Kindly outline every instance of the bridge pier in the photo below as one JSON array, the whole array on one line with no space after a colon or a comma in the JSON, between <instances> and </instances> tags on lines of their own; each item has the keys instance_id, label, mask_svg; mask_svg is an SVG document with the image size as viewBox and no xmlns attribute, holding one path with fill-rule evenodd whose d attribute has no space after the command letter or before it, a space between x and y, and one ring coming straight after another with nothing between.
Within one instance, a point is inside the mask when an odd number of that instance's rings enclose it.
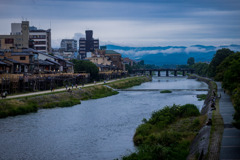
<instances>
[{"instance_id":1,"label":"bridge pier","mask_svg":"<svg viewBox=\"0 0 240 160\"><path fill-rule=\"evenodd\" d=\"M149 71L150 75L151 77L152 75L152 71Z\"/></svg>"},{"instance_id":2,"label":"bridge pier","mask_svg":"<svg viewBox=\"0 0 240 160\"><path fill-rule=\"evenodd\" d=\"M177 76L177 71L175 69L174 74L174 76Z\"/></svg>"},{"instance_id":3,"label":"bridge pier","mask_svg":"<svg viewBox=\"0 0 240 160\"><path fill-rule=\"evenodd\" d=\"M158 71L158 77L162 76L161 75L160 71Z\"/></svg>"},{"instance_id":4,"label":"bridge pier","mask_svg":"<svg viewBox=\"0 0 240 160\"><path fill-rule=\"evenodd\" d=\"M185 76L185 70L183 70L183 74L181 75Z\"/></svg>"},{"instance_id":5,"label":"bridge pier","mask_svg":"<svg viewBox=\"0 0 240 160\"><path fill-rule=\"evenodd\" d=\"M169 76L169 72L170 71L166 70L166 76Z\"/></svg>"},{"instance_id":6,"label":"bridge pier","mask_svg":"<svg viewBox=\"0 0 240 160\"><path fill-rule=\"evenodd\" d=\"M142 76L144 73L144 71L142 71Z\"/></svg>"}]
</instances>

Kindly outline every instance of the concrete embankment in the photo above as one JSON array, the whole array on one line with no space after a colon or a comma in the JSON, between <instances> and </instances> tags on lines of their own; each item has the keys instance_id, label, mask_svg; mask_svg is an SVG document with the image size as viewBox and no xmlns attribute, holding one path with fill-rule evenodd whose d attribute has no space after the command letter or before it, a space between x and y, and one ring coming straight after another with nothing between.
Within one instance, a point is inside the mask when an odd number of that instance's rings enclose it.
<instances>
[{"instance_id":1,"label":"concrete embankment","mask_svg":"<svg viewBox=\"0 0 240 160\"><path fill-rule=\"evenodd\" d=\"M118 92L110 88L103 85L97 85L97 84L92 86L86 87L79 89L73 89L70 91L65 90L63 91L57 91L39 95L35 95L17 98L11 99L6 99L0 100L0 118L24 114L32 112L37 112L38 109L44 108L65 107L69 107L81 103L80 100L94 99L101 98L113 95L118 94ZM136 85L138 85L144 82L149 81L149 78L145 77L131 77L133 78L128 78L109 83L108 85L114 88L117 87L130 87Z\"/></svg>"},{"instance_id":2,"label":"concrete embankment","mask_svg":"<svg viewBox=\"0 0 240 160\"><path fill-rule=\"evenodd\" d=\"M193 78L203 82L207 83L209 87L209 91L204 102L204 105L201 111L201 114L207 116L207 119L212 119L212 125L207 125L203 126L196 137L192 143L189 156L188 155L188 159L193 159L197 157L199 158L197 159L208 159L215 158L219 156L219 146L221 142L222 130L221 126L216 126L217 123L217 125L221 124L221 117L219 114L218 97L216 100L216 110L211 110L211 99L214 95L214 91L215 92L217 96L217 86L215 82L210 79L193 75L188 78Z\"/></svg>"}]
</instances>

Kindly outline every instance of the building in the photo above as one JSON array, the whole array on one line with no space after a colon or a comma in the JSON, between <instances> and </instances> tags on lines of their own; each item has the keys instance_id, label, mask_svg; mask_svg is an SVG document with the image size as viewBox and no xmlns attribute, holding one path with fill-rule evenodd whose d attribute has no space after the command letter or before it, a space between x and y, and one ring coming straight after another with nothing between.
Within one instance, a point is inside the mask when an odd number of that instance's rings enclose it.
<instances>
[{"instance_id":1,"label":"building","mask_svg":"<svg viewBox=\"0 0 240 160\"><path fill-rule=\"evenodd\" d=\"M89 52L94 52L95 49L99 49L99 39L94 39L93 36L93 31L91 30L87 30L85 31L86 35L86 38L80 38L79 41L79 53L80 59L85 59L86 57L86 53Z\"/></svg>"},{"instance_id":2,"label":"building","mask_svg":"<svg viewBox=\"0 0 240 160\"><path fill-rule=\"evenodd\" d=\"M46 53L35 50L31 48L27 48L29 49L18 49L4 50L0 50L0 73L52 73L74 73L74 69L72 63L61 58L56 56L52 56Z\"/></svg>"},{"instance_id":3,"label":"building","mask_svg":"<svg viewBox=\"0 0 240 160\"><path fill-rule=\"evenodd\" d=\"M25 52L14 52L11 50L5 50L1 52L0 53L0 61L6 64L7 64L8 67L7 67L5 72L8 73L28 73L33 71L34 67L34 54Z\"/></svg>"},{"instance_id":4,"label":"building","mask_svg":"<svg viewBox=\"0 0 240 160\"><path fill-rule=\"evenodd\" d=\"M112 50L106 50L105 52L105 56L109 58L109 60L111 60L113 65L117 67L117 70L125 70L125 68L123 64L123 60L120 53L117 52Z\"/></svg>"},{"instance_id":5,"label":"building","mask_svg":"<svg viewBox=\"0 0 240 160\"><path fill-rule=\"evenodd\" d=\"M51 45L51 29L45 30L41 29L37 29L37 28L33 26L29 28L29 39L33 41L33 46L34 46L33 48L38 51L47 52L45 53L50 53L52 52Z\"/></svg>"},{"instance_id":6,"label":"building","mask_svg":"<svg viewBox=\"0 0 240 160\"><path fill-rule=\"evenodd\" d=\"M107 51L103 50L96 49L95 51L91 53L91 57L85 58L91 61L93 63L98 67L100 72L103 71L108 71L116 68L117 67L113 66L111 59L110 61L109 58L105 56L105 52Z\"/></svg>"},{"instance_id":7,"label":"building","mask_svg":"<svg viewBox=\"0 0 240 160\"><path fill-rule=\"evenodd\" d=\"M28 48L29 46L29 22L27 21L22 21L22 23L12 23L11 26L11 31L10 35L0 35L0 49L4 49L21 48Z\"/></svg>"},{"instance_id":8,"label":"building","mask_svg":"<svg viewBox=\"0 0 240 160\"><path fill-rule=\"evenodd\" d=\"M77 40L71 39L62 39L61 44L61 49L65 52L77 52Z\"/></svg>"},{"instance_id":9,"label":"building","mask_svg":"<svg viewBox=\"0 0 240 160\"><path fill-rule=\"evenodd\" d=\"M136 62L135 61L127 57L125 58L123 58L123 64L126 64L130 66L134 66L132 65Z\"/></svg>"}]
</instances>

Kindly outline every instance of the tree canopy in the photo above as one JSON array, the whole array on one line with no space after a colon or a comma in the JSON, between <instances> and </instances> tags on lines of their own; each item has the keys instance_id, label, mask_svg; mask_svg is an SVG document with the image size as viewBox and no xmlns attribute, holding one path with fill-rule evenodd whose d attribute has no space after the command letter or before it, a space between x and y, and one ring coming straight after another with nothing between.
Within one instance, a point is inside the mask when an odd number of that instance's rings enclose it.
<instances>
[{"instance_id":1,"label":"tree canopy","mask_svg":"<svg viewBox=\"0 0 240 160\"><path fill-rule=\"evenodd\" d=\"M207 76L208 66L208 64L207 63L203 63L200 62L196 63L190 67L193 68L195 71L195 73L201 76Z\"/></svg>"},{"instance_id":2,"label":"tree canopy","mask_svg":"<svg viewBox=\"0 0 240 160\"><path fill-rule=\"evenodd\" d=\"M222 49L217 50L217 51L212 60L209 66L208 71L208 76L211 77L215 77L216 73L217 66L220 65L223 60L230 55L234 53L234 52L229 49L224 48Z\"/></svg>"},{"instance_id":3,"label":"tree canopy","mask_svg":"<svg viewBox=\"0 0 240 160\"><path fill-rule=\"evenodd\" d=\"M98 78L98 75L99 71L97 66L93 63L89 61L87 61L74 59L70 61L74 63L74 69L75 73L79 73L83 72L90 73L92 80L94 79L94 80Z\"/></svg>"},{"instance_id":4,"label":"tree canopy","mask_svg":"<svg viewBox=\"0 0 240 160\"><path fill-rule=\"evenodd\" d=\"M190 57L189 59L188 57L187 63L190 67L192 65L196 62L195 61L194 57Z\"/></svg>"}]
</instances>

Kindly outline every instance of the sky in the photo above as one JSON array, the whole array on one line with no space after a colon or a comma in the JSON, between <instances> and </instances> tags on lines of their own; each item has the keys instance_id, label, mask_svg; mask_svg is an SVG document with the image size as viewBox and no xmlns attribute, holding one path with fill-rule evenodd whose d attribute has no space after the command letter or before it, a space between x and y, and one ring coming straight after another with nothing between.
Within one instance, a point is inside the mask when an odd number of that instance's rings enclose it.
<instances>
[{"instance_id":1,"label":"sky","mask_svg":"<svg viewBox=\"0 0 240 160\"><path fill-rule=\"evenodd\" d=\"M217 46L221 45L240 44L240 0L0 0L0 34L9 34L11 31L11 23L19 23L23 20L28 20L31 26L35 26L42 29L52 29L52 47L60 47L61 39L69 38L74 38L77 40L85 35L85 30L89 29L93 31L94 38L99 38L101 45L111 44L123 46L133 46L137 47L148 46L189 46L198 44L201 45L212 45Z\"/></svg>"}]
</instances>

